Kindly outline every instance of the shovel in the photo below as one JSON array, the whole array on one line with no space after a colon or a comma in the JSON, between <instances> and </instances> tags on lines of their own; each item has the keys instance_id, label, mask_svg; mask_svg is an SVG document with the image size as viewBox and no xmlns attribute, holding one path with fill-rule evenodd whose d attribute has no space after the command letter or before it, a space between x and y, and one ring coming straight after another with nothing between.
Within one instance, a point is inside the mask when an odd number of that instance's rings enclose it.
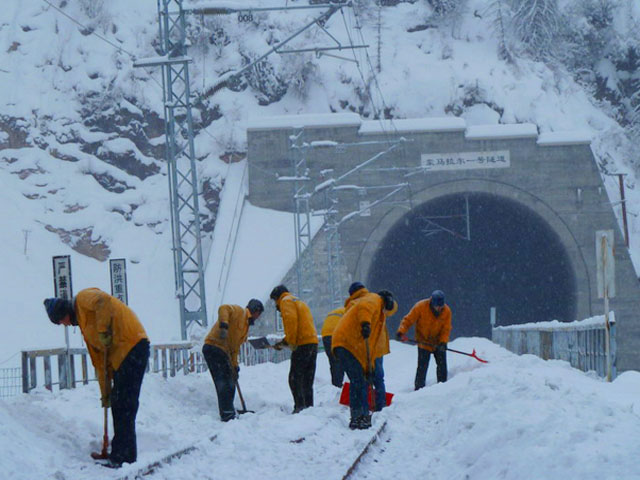
<instances>
[{"instance_id":1,"label":"shovel","mask_svg":"<svg viewBox=\"0 0 640 480\"><path fill-rule=\"evenodd\" d=\"M472 353L465 352L453 349L447 347L446 350L455 353L471 357L478 361L482 363L488 363L488 361L481 358L477 356L475 349L472 350ZM422 342L413 339L409 339L410 343L423 345L432 347L436 347L436 345L430 343Z\"/></svg>"},{"instance_id":2,"label":"shovel","mask_svg":"<svg viewBox=\"0 0 640 480\"><path fill-rule=\"evenodd\" d=\"M104 423L103 444L101 452L92 452L91 457L96 460L105 459L109 459L108 450L109 443L108 428L108 407L104 406ZM108 362L108 349L105 347L104 358L105 386L108 394L110 389L107 364Z\"/></svg>"},{"instance_id":3,"label":"shovel","mask_svg":"<svg viewBox=\"0 0 640 480\"><path fill-rule=\"evenodd\" d=\"M235 381L235 385L241 402L242 408L243 409L237 410L238 415L239 414L250 413L255 413L255 411L247 409L238 381L237 377L236 375Z\"/></svg>"}]
</instances>

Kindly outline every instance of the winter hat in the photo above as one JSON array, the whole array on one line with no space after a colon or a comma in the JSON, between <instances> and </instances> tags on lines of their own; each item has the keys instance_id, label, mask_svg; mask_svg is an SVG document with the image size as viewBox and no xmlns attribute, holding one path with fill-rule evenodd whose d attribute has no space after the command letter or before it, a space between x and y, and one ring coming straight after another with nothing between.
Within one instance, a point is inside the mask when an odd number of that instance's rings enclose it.
<instances>
[{"instance_id":1,"label":"winter hat","mask_svg":"<svg viewBox=\"0 0 640 480\"><path fill-rule=\"evenodd\" d=\"M261 313L265 310L264 309L263 303L259 300L255 299L251 299L248 303L246 308L252 313L256 313L257 312Z\"/></svg>"},{"instance_id":2,"label":"winter hat","mask_svg":"<svg viewBox=\"0 0 640 480\"><path fill-rule=\"evenodd\" d=\"M48 316L51 322L55 324L59 324L62 319L73 311L71 302L69 300L60 298L48 298L43 301Z\"/></svg>"},{"instance_id":3,"label":"winter hat","mask_svg":"<svg viewBox=\"0 0 640 480\"><path fill-rule=\"evenodd\" d=\"M443 307L445 304L445 298L444 293L440 290L436 290L432 292L431 297L431 305L435 307Z\"/></svg>"},{"instance_id":4,"label":"winter hat","mask_svg":"<svg viewBox=\"0 0 640 480\"><path fill-rule=\"evenodd\" d=\"M377 294L382 298L384 307L385 310L389 311L393 310L394 306L394 302L393 293L388 290L380 290Z\"/></svg>"},{"instance_id":5,"label":"winter hat","mask_svg":"<svg viewBox=\"0 0 640 480\"><path fill-rule=\"evenodd\" d=\"M284 285L277 285L279 286L274 287L270 294L270 298L274 301L277 301L283 293L288 292L289 292L288 288Z\"/></svg>"},{"instance_id":6,"label":"winter hat","mask_svg":"<svg viewBox=\"0 0 640 480\"><path fill-rule=\"evenodd\" d=\"M351 284L348 291L350 296L352 295L359 290L366 287L360 282L356 281Z\"/></svg>"}]
</instances>

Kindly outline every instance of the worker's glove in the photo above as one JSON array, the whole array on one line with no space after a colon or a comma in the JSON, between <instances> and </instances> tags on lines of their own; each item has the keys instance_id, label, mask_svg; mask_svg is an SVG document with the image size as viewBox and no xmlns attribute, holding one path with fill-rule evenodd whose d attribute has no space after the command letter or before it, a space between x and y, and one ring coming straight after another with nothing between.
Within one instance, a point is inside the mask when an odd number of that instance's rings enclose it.
<instances>
[{"instance_id":1,"label":"worker's glove","mask_svg":"<svg viewBox=\"0 0 640 480\"><path fill-rule=\"evenodd\" d=\"M370 323L366 322L362 322L361 325L361 334L364 339L368 339L370 337L371 331L371 327Z\"/></svg>"},{"instance_id":2,"label":"worker's glove","mask_svg":"<svg viewBox=\"0 0 640 480\"><path fill-rule=\"evenodd\" d=\"M111 407L111 401L110 396L108 393L107 395L103 395L101 398L101 403L103 408L107 408Z\"/></svg>"},{"instance_id":3,"label":"worker's glove","mask_svg":"<svg viewBox=\"0 0 640 480\"><path fill-rule=\"evenodd\" d=\"M108 348L112 345L113 339L112 333L107 331L108 332L99 332L98 334L99 340L104 347Z\"/></svg>"},{"instance_id":4,"label":"worker's glove","mask_svg":"<svg viewBox=\"0 0 640 480\"><path fill-rule=\"evenodd\" d=\"M227 323L220 323L220 328L219 333L218 335L221 340L226 340L228 336L228 329L229 327Z\"/></svg>"},{"instance_id":5,"label":"worker's glove","mask_svg":"<svg viewBox=\"0 0 640 480\"><path fill-rule=\"evenodd\" d=\"M397 331L396 334L396 338L398 341L405 342L409 341L409 339L406 334L403 333L399 331Z\"/></svg>"},{"instance_id":6,"label":"worker's glove","mask_svg":"<svg viewBox=\"0 0 640 480\"><path fill-rule=\"evenodd\" d=\"M445 352L447 348L447 344L445 343L438 343L440 344L436 345L435 350L438 353L443 353Z\"/></svg>"},{"instance_id":7,"label":"worker's glove","mask_svg":"<svg viewBox=\"0 0 640 480\"><path fill-rule=\"evenodd\" d=\"M283 340L276 342L273 346L274 349L279 351L287 345L285 341Z\"/></svg>"}]
</instances>

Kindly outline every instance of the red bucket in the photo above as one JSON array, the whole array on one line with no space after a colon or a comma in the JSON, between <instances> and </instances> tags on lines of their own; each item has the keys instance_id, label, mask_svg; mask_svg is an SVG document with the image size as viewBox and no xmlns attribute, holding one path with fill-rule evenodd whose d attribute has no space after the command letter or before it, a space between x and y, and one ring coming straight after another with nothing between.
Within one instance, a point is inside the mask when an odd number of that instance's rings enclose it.
<instances>
[{"instance_id":1,"label":"red bucket","mask_svg":"<svg viewBox=\"0 0 640 480\"><path fill-rule=\"evenodd\" d=\"M349 401L350 383L346 381L343 385L339 401L340 404L347 406L349 406ZM373 399L371 386L368 386L368 399L369 409L373 411ZM390 406L394 394L386 392L385 399L386 406Z\"/></svg>"}]
</instances>

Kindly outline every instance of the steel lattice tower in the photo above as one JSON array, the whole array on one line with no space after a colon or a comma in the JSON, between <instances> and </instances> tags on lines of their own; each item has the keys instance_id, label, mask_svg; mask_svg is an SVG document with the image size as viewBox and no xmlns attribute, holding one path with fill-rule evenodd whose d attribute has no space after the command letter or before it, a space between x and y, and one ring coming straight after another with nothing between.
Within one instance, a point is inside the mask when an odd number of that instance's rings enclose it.
<instances>
[{"instance_id":1,"label":"steel lattice tower","mask_svg":"<svg viewBox=\"0 0 640 480\"><path fill-rule=\"evenodd\" d=\"M194 322L206 328L207 320L198 195L198 182L196 168L188 65L191 60L186 54L186 23L182 0L158 0L160 40L163 56L158 63L162 65L166 144L166 155L168 165L176 292L180 305L181 335L183 340L187 338L187 329Z\"/></svg>"}]
</instances>

